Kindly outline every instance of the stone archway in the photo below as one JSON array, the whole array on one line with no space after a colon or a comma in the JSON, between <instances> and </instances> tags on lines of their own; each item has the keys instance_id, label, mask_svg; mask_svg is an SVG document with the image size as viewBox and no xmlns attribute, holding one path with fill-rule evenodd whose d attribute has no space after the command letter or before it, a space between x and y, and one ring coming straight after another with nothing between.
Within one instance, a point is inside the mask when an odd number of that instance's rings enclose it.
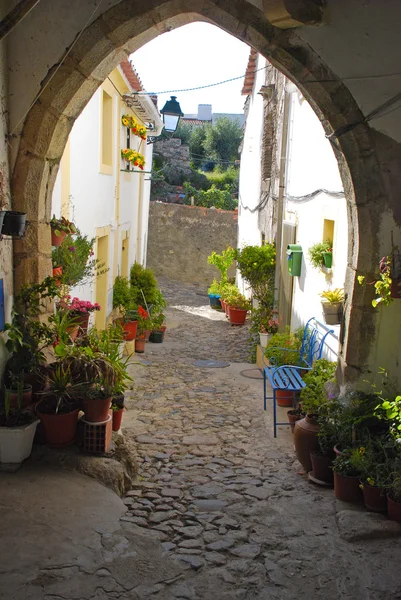
<instances>
[{"instance_id":1,"label":"stone archway","mask_svg":"<svg viewBox=\"0 0 401 600\"><path fill-rule=\"evenodd\" d=\"M330 133L338 128L362 120L362 115L350 92L337 76L329 70L316 53L292 31L275 28L260 10L243 0L151 0L146 2L123 0L104 13L86 29L61 67L47 85L55 68L51 69L42 84L46 89L28 114L22 132L12 180L14 209L26 211L31 224L25 240L15 242L14 259L16 285L36 279L40 280L50 272L50 241L48 233L52 192L61 156L74 122L94 92L121 59L158 35L191 22L202 20L218 26L256 49L298 86L319 117L326 132ZM377 253L374 243L380 200L385 194L370 129L367 125L360 125L341 138L334 145L347 197L350 228L346 290L348 298L343 341L343 358L346 379L357 378L367 366L374 328L374 318L371 313L365 329L370 338L363 341L360 326L366 291L354 286L356 269L369 273L373 271ZM359 232L362 228L370 243L369 248L360 246Z\"/></svg>"}]
</instances>

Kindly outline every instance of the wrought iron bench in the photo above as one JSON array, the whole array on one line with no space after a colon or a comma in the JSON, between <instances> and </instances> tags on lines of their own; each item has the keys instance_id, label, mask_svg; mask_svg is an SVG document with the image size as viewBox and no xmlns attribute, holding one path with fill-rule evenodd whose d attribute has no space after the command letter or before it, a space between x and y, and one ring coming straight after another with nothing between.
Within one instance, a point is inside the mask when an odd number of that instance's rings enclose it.
<instances>
[{"instance_id":1,"label":"wrought iron bench","mask_svg":"<svg viewBox=\"0 0 401 600\"><path fill-rule=\"evenodd\" d=\"M274 361L274 357L270 360L268 366L263 356L263 359L266 365L263 370L264 380L264 411L267 407L267 400L273 399L273 417L274 437L277 437L277 426L288 425L288 422L277 422L277 416L276 393L279 390L284 390L293 394L293 405L295 408L296 398L296 393L301 391L305 386L302 376L306 370L311 370L314 361L320 359L322 355L327 336L335 332L312 317L306 324L304 329L301 347L298 358L297 365L289 365L275 366ZM269 382L272 389L272 396L267 396L267 383ZM281 351L294 353L295 351L287 348L277 348Z\"/></svg>"}]
</instances>

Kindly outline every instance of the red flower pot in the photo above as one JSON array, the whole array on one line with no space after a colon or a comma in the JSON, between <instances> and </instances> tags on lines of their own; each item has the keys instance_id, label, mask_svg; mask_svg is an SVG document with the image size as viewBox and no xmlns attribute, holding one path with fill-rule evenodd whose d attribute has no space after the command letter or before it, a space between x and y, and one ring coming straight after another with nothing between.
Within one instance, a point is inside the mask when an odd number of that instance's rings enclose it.
<instances>
[{"instance_id":1,"label":"red flower pot","mask_svg":"<svg viewBox=\"0 0 401 600\"><path fill-rule=\"evenodd\" d=\"M53 268L52 276L56 281L56 285L59 286L61 285L61 278L63 271L62 267L59 267L61 266Z\"/></svg>"},{"instance_id":2,"label":"red flower pot","mask_svg":"<svg viewBox=\"0 0 401 600\"><path fill-rule=\"evenodd\" d=\"M48 414L40 411L41 403L36 404L36 412L43 426L45 439L46 443L52 446L59 447L64 447L73 443L76 435L79 410L79 407L69 413L61 414Z\"/></svg>"},{"instance_id":3,"label":"red flower pot","mask_svg":"<svg viewBox=\"0 0 401 600\"><path fill-rule=\"evenodd\" d=\"M292 407L293 405L293 392L283 389L279 389L277 390L276 391L276 401L278 406L283 407Z\"/></svg>"},{"instance_id":4,"label":"red flower pot","mask_svg":"<svg viewBox=\"0 0 401 600\"><path fill-rule=\"evenodd\" d=\"M303 417L297 412L299 411L293 410L288 410L287 413L288 420L291 428L291 432L294 433L295 423Z\"/></svg>"},{"instance_id":5,"label":"red flower pot","mask_svg":"<svg viewBox=\"0 0 401 600\"><path fill-rule=\"evenodd\" d=\"M228 303L226 301L225 303L225 311L227 318L229 317L229 313L230 307Z\"/></svg>"},{"instance_id":6,"label":"red flower pot","mask_svg":"<svg viewBox=\"0 0 401 600\"><path fill-rule=\"evenodd\" d=\"M84 411L85 413L85 421L92 423L96 423L105 422L109 415L109 411L111 404L111 398L105 399L91 398L87 398L83 400Z\"/></svg>"},{"instance_id":7,"label":"red flower pot","mask_svg":"<svg viewBox=\"0 0 401 600\"><path fill-rule=\"evenodd\" d=\"M67 330L66 330L70 337L71 341L75 341L78 335L79 330L79 326L77 325L73 325L75 326L68 327ZM55 340L57 341L53 344L54 346L58 345L59 340Z\"/></svg>"},{"instance_id":8,"label":"red flower pot","mask_svg":"<svg viewBox=\"0 0 401 600\"><path fill-rule=\"evenodd\" d=\"M312 476L316 479L325 483L332 484L334 479L333 471L331 467L333 462L331 458L327 456L318 455L312 452L310 455L312 466Z\"/></svg>"},{"instance_id":9,"label":"red flower pot","mask_svg":"<svg viewBox=\"0 0 401 600\"><path fill-rule=\"evenodd\" d=\"M349 476L342 475L334 471L334 494L336 498L342 501L352 503L357 503L361 502L362 498L362 492L359 486L359 477Z\"/></svg>"},{"instance_id":10,"label":"red flower pot","mask_svg":"<svg viewBox=\"0 0 401 600\"><path fill-rule=\"evenodd\" d=\"M164 324L160 329L162 333L162 339L164 342L165 333L167 328Z\"/></svg>"},{"instance_id":11,"label":"red flower pot","mask_svg":"<svg viewBox=\"0 0 401 600\"><path fill-rule=\"evenodd\" d=\"M230 323L233 325L244 325L246 318L247 313L248 311L246 310L229 307L229 315Z\"/></svg>"},{"instance_id":12,"label":"red flower pot","mask_svg":"<svg viewBox=\"0 0 401 600\"><path fill-rule=\"evenodd\" d=\"M144 333L146 343L148 340L149 342L150 333L151 335L151 330L145 330Z\"/></svg>"},{"instance_id":13,"label":"red flower pot","mask_svg":"<svg viewBox=\"0 0 401 600\"><path fill-rule=\"evenodd\" d=\"M383 513L387 511L387 500L386 495L382 494L382 490L376 486L372 486L363 482L362 483L362 490L364 503L367 510L374 512L383 512Z\"/></svg>"},{"instance_id":14,"label":"red flower pot","mask_svg":"<svg viewBox=\"0 0 401 600\"><path fill-rule=\"evenodd\" d=\"M311 452L317 451L318 445L318 437L317 437L319 426L313 415L308 415L295 423L294 434L294 443L296 455L306 472L310 472L312 469L312 464L310 456Z\"/></svg>"},{"instance_id":15,"label":"red flower pot","mask_svg":"<svg viewBox=\"0 0 401 600\"><path fill-rule=\"evenodd\" d=\"M138 321L131 321L129 322L123 323L124 336L126 341L131 341L135 339L136 337L137 331Z\"/></svg>"},{"instance_id":16,"label":"red flower pot","mask_svg":"<svg viewBox=\"0 0 401 600\"><path fill-rule=\"evenodd\" d=\"M221 305L223 311L226 312L226 302L222 299L220 297L220 301Z\"/></svg>"},{"instance_id":17,"label":"red flower pot","mask_svg":"<svg viewBox=\"0 0 401 600\"><path fill-rule=\"evenodd\" d=\"M79 327L82 331L86 333L88 329L90 314L88 313L81 313L80 315L75 318L76 322Z\"/></svg>"},{"instance_id":18,"label":"red flower pot","mask_svg":"<svg viewBox=\"0 0 401 600\"><path fill-rule=\"evenodd\" d=\"M116 432L116 431L120 431L123 414L124 409L122 408L118 410L113 410L112 417L112 430Z\"/></svg>"},{"instance_id":19,"label":"red flower pot","mask_svg":"<svg viewBox=\"0 0 401 600\"><path fill-rule=\"evenodd\" d=\"M333 450L336 456L340 456L342 455L342 451L339 449L337 445L336 444L333 448Z\"/></svg>"},{"instance_id":20,"label":"red flower pot","mask_svg":"<svg viewBox=\"0 0 401 600\"><path fill-rule=\"evenodd\" d=\"M136 339L135 342L135 352L138 353L143 353L145 350L146 341L145 338L141 338L143 339Z\"/></svg>"},{"instance_id":21,"label":"red flower pot","mask_svg":"<svg viewBox=\"0 0 401 600\"><path fill-rule=\"evenodd\" d=\"M52 246L57 247L61 245L67 234L67 232L63 231L60 232L60 235L56 235L55 230L51 229L51 242Z\"/></svg>"},{"instance_id":22,"label":"red flower pot","mask_svg":"<svg viewBox=\"0 0 401 600\"><path fill-rule=\"evenodd\" d=\"M387 506L388 514L389 518L398 522L401 522L401 503L393 500L388 496L387 497Z\"/></svg>"}]
</instances>

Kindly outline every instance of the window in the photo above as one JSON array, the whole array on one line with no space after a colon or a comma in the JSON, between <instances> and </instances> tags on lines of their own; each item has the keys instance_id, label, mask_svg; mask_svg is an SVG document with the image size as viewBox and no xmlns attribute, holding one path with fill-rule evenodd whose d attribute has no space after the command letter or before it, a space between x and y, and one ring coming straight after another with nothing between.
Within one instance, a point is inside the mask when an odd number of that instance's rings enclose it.
<instances>
[{"instance_id":1,"label":"window","mask_svg":"<svg viewBox=\"0 0 401 600\"><path fill-rule=\"evenodd\" d=\"M103 90L102 93L102 129L101 152L101 157L102 165L112 167L113 165L113 99L108 93Z\"/></svg>"},{"instance_id":2,"label":"window","mask_svg":"<svg viewBox=\"0 0 401 600\"><path fill-rule=\"evenodd\" d=\"M323 228L323 241L330 240L333 244L334 242L334 220L332 220L324 219Z\"/></svg>"}]
</instances>

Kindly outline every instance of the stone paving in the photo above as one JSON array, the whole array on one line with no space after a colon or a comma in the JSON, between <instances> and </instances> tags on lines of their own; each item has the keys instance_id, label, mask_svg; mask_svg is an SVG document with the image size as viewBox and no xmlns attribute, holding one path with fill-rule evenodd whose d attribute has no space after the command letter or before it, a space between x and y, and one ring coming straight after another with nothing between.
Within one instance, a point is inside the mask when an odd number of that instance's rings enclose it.
<instances>
[{"instance_id":1,"label":"stone paving","mask_svg":"<svg viewBox=\"0 0 401 600\"><path fill-rule=\"evenodd\" d=\"M206 308L207 297L195 287L161 282L170 304L167 314L168 330L164 344L147 344L146 353L136 358L140 364L134 366L135 385L124 418L124 433L136 440L140 467L138 482L124 500L127 510L122 520L141 536L159 540L164 555L180 567L179 574L136 591L140 598L211 600L325 599L374 600L401 599L401 577L397 560L401 555L400 526L379 515L336 501L331 490L315 487L299 474L300 466L294 458L290 430L282 427L276 440L272 436L271 418L262 409L262 384L260 380L243 378L241 370L253 368L245 363L248 355L247 328L230 327L224 316ZM205 368L193 366L198 359L214 359L230 362L228 368Z\"/></svg>"}]
</instances>

